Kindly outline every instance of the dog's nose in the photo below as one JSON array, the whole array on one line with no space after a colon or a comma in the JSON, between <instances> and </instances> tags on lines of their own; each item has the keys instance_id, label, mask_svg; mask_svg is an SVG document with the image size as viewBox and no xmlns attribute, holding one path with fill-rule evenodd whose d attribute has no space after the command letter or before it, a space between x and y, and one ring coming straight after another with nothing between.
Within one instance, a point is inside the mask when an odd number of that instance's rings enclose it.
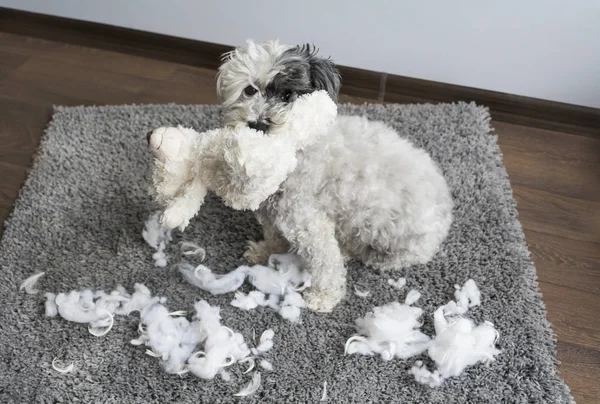
<instances>
[{"instance_id":1,"label":"dog's nose","mask_svg":"<svg viewBox=\"0 0 600 404\"><path fill-rule=\"evenodd\" d=\"M248 124L249 127L258 131L267 132L269 128L269 125L266 123L262 121L249 121Z\"/></svg>"},{"instance_id":2,"label":"dog's nose","mask_svg":"<svg viewBox=\"0 0 600 404\"><path fill-rule=\"evenodd\" d=\"M147 142L150 143L151 137L154 131L150 130L152 131L150 131L146 134Z\"/></svg>"}]
</instances>

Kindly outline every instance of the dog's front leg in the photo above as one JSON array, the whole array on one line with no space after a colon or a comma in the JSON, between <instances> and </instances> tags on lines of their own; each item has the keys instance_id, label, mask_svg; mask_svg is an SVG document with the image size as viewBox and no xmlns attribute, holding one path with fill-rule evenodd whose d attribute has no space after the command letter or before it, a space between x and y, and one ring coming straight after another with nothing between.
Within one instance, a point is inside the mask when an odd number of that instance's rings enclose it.
<instances>
[{"instance_id":1,"label":"dog's front leg","mask_svg":"<svg viewBox=\"0 0 600 404\"><path fill-rule=\"evenodd\" d=\"M298 223L298 215L289 215L293 220L279 226L284 236L290 241L292 248L306 261L307 269L312 274L312 286L304 292L304 297L310 309L321 312L329 312L336 306L345 295L346 285L346 270L341 252L335 236L335 224L323 213L309 214L305 211Z\"/></svg>"}]
</instances>

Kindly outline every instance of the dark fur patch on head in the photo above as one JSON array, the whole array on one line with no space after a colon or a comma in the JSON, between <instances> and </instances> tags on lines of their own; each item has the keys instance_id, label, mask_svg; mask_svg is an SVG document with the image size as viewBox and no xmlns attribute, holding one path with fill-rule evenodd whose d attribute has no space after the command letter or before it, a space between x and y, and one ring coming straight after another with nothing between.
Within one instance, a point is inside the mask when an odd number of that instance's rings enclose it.
<instances>
[{"instance_id":1,"label":"dark fur patch on head","mask_svg":"<svg viewBox=\"0 0 600 404\"><path fill-rule=\"evenodd\" d=\"M308 44L307 45L297 46L284 52L277 62L282 68L281 73L277 74L267 86L266 93L269 98L276 98L285 102L294 100L297 96L319 90L323 90L327 91L331 98L336 101L340 89L341 81L339 73L334 63L328 58L317 57L318 49Z\"/></svg>"}]
</instances>

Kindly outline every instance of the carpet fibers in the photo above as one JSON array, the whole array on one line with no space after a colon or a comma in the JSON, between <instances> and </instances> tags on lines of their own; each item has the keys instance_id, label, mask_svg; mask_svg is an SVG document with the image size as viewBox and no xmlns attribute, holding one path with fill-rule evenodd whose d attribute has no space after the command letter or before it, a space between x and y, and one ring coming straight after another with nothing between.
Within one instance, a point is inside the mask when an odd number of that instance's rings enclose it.
<instances>
[{"instance_id":1,"label":"carpet fibers","mask_svg":"<svg viewBox=\"0 0 600 404\"><path fill-rule=\"evenodd\" d=\"M290 324L268 308L244 312L229 305L232 295L213 297L187 284L174 269L153 267L152 252L140 237L144 221L155 207L147 192L149 177L145 132L161 125L182 123L203 130L219 126L220 112L218 106L138 106L57 108L41 144L32 169L9 220L0 247L0 403L141 403L318 402L326 380L329 402L338 403L510 403L561 403L573 401L567 388L557 375L554 360L554 342L517 214L508 179L485 108L463 103L450 105L387 105L341 106L342 114L363 114L386 122L429 152L440 165L450 185L455 203L455 221L442 250L429 265L396 271L384 276L350 263L348 297L332 314L303 313L302 324ZM232 366L232 382L201 380L191 376L165 375L156 360L128 342L137 335L137 316L116 317L114 327L105 337L90 336L86 326L44 316L43 294L29 295L18 291L19 282L39 271L47 271L37 286L44 292L60 292L80 288L112 290L119 283L130 289L136 281L146 284L154 294L167 297L170 310L191 310L194 302L202 298L222 307L223 324L243 333L247 340L271 326L275 331L275 347L267 356L275 368L273 372L264 372L261 387L253 397L240 398L232 396L251 378L241 373L241 366ZM476 365L435 389L416 383L408 371L417 359L384 361L379 357L343 356L344 342L354 333L353 322L374 307L403 297L413 287L423 294L417 305L425 309L423 332L433 335L432 312L452 298L455 284L461 284L472 277L482 291L482 304L467 313L478 322L490 319L500 332L499 346L502 352L491 365ZM175 242L190 239L207 249L206 265L222 272L241 265L246 240L259 237L259 228L251 213L230 211L212 196L185 234L175 233L174 243L166 250L171 264L181 260ZM50 367L53 359L75 364L74 372L60 374ZM407 278L407 287L399 291L387 285L387 278ZM353 286L372 291L368 299L352 295Z\"/></svg>"}]
</instances>

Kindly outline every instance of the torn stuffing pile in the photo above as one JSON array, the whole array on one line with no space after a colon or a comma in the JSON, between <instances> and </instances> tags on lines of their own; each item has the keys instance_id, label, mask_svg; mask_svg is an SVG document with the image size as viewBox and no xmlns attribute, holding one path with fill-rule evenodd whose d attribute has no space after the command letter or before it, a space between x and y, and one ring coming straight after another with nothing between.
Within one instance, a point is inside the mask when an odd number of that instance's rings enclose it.
<instances>
[{"instance_id":1,"label":"torn stuffing pile","mask_svg":"<svg viewBox=\"0 0 600 404\"><path fill-rule=\"evenodd\" d=\"M472 319L462 317L471 307L479 305L481 301L481 294L474 281L469 279L462 288L456 286L455 300L437 309L434 315L434 324L436 335L431 339L419 330L421 324L419 320L423 310L412 306L420 296L419 292L413 290L408 293L404 304L394 302L378 307L364 317L356 320L357 329L360 334L352 337L346 342L346 354L359 353L365 355L380 354L383 360L390 360L395 357L405 359L419 354L427 350L428 355L436 364L436 369L431 371L424 367L421 361L417 361L411 372L417 381L433 387L439 386L446 378L458 376L469 366L482 362L491 362L500 351L495 346L499 335L492 323L486 322L476 326Z\"/></svg>"},{"instance_id":2,"label":"torn stuffing pile","mask_svg":"<svg viewBox=\"0 0 600 404\"><path fill-rule=\"evenodd\" d=\"M144 345L148 348L146 353L160 359L161 365L167 373L183 374L189 372L202 379L212 379L218 374L225 380L230 380L230 374L224 369L237 362L243 364L245 359L255 361L251 355L262 356L273 347L274 330L267 330L261 335L259 344L254 348L250 349L244 340L243 336L222 325L219 307L210 306L204 299L195 304L195 312L191 322L183 316L186 312L169 312L165 305L166 299L152 296L148 288L141 284L135 284L133 294L129 294L121 285L111 292L84 290L57 294L47 293L45 307L47 316L52 317L59 315L69 321L88 324L90 332L96 336L106 335L112 327L114 315L128 315L136 311L140 312L139 337L130 342L134 345Z\"/></svg>"},{"instance_id":3,"label":"torn stuffing pile","mask_svg":"<svg viewBox=\"0 0 600 404\"><path fill-rule=\"evenodd\" d=\"M186 263L179 264L179 270L185 280L201 289L216 295L237 291L231 304L235 307L245 310L250 310L260 307L268 307L276 311L284 318L294 322L298 322L301 314L301 309L306 307L306 303L299 292L310 286L310 276L307 272L302 270L302 259L296 254L283 254L281 255L272 255L269 259L268 266L257 265L252 267L246 266L240 266L235 270L225 274L216 274L202 264L196 267ZM257 289L246 294L238 290L246 280Z\"/></svg>"},{"instance_id":4,"label":"torn stuffing pile","mask_svg":"<svg viewBox=\"0 0 600 404\"><path fill-rule=\"evenodd\" d=\"M162 300L158 297L152 298L149 290L143 284L135 284L134 293L130 295L121 285L109 294L103 291L94 291L87 289L79 291L75 290L68 293L61 293L57 295L52 293L46 293L45 312L46 316L51 317L58 315L69 321L88 324L88 329L94 336L102 336L109 332L114 322L114 315L127 315L133 311L139 311L148 305Z\"/></svg>"},{"instance_id":5,"label":"torn stuffing pile","mask_svg":"<svg viewBox=\"0 0 600 404\"><path fill-rule=\"evenodd\" d=\"M165 306L159 303L148 306L142 310L141 317L140 336L130 342L135 345L145 345L150 348L149 354L161 359L161 364L167 373L183 374L189 372L200 378L211 380L219 373L225 380L230 378L224 368L241 361L251 354L250 349L245 342L243 336L222 325L219 308L211 306L205 301L201 300L195 304L195 314L191 322L184 317L175 316L167 310Z\"/></svg>"},{"instance_id":6,"label":"torn stuffing pile","mask_svg":"<svg viewBox=\"0 0 600 404\"><path fill-rule=\"evenodd\" d=\"M407 296L405 303L392 302L380 307L376 307L364 317L356 320L357 329L360 335L352 336L346 343L345 354L359 353L363 355L371 355L378 354L386 361L394 358L405 359L424 352L429 346L431 339L420 331L421 324L420 319L423 309L411 306L420 296L419 292L412 290Z\"/></svg>"},{"instance_id":7,"label":"torn stuffing pile","mask_svg":"<svg viewBox=\"0 0 600 404\"><path fill-rule=\"evenodd\" d=\"M499 336L498 332L492 323L487 321L479 325L475 325L474 321L462 316L472 307L480 305L480 292L473 280L468 280L462 288L456 287L455 297L456 301L452 301L437 309L434 315L434 325L436 334L428 351L428 355L436 364L436 369L432 372L418 363L410 370L417 381L435 387L441 385L444 379L460 375L467 367L472 366L480 362L492 362L500 351L495 346Z\"/></svg>"},{"instance_id":8,"label":"torn stuffing pile","mask_svg":"<svg viewBox=\"0 0 600 404\"><path fill-rule=\"evenodd\" d=\"M162 226L160 222L160 212L156 212L151 215L145 223L145 227L142 233L142 235L147 244L157 251L153 254L153 258L157 267L165 267L167 264L167 257L164 251L166 247L172 239L171 230L168 229Z\"/></svg>"}]
</instances>

